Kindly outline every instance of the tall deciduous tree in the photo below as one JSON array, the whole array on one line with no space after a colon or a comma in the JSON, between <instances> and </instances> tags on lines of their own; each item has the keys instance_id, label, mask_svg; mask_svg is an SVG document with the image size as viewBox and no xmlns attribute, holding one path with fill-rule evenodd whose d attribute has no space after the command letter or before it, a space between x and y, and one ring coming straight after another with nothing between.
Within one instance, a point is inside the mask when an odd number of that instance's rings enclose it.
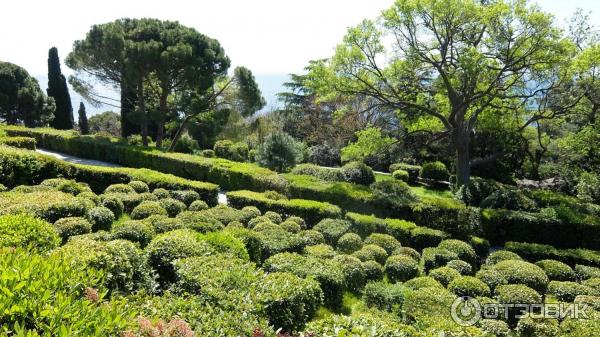
<instances>
[{"instance_id":1,"label":"tall deciduous tree","mask_svg":"<svg viewBox=\"0 0 600 337\"><path fill-rule=\"evenodd\" d=\"M48 85L47 92L48 96L53 97L56 105L53 121L51 123L52 127L59 129L73 129L74 124L73 111L70 95L65 76L62 73L58 53L56 47L52 47L49 51L48 58Z\"/></svg>"},{"instance_id":2,"label":"tall deciduous tree","mask_svg":"<svg viewBox=\"0 0 600 337\"><path fill-rule=\"evenodd\" d=\"M480 115L486 110L500 108L507 102L532 97L541 87L551 85L546 81L538 81L540 73L548 72L567 55L559 30L553 24L553 17L524 2L456 0L443 1L431 0L398 0L391 8L383 12L381 25L368 20L349 30L342 43L337 48L328 70L329 94L335 91L375 98L380 104L395 108L405 123L426 121L429 128L438 130L449 139L456 154L457 185L469 182L471 169L469 145ZM382 38L383 34L390 36L391 52L386 54L386 46Z\"/></svg>"},{"instance_id":3,"label":"tall deciduous tree","mask_svg":"<svg viewBox=\"0 0 600 337\"><path fill-rule=\"evenodd\" d=\"M0 62L0 118L3 122L13 125L22 123L29 127L46 126L53 118L53 113L55 108L54 99L46 96L40 88L36 79L30 76L26 70L16 65L6 62Z\"/></svg>"},{"instance_id":4,"label":"tall deciduous tree","mask_svg":"<svg viewBox=\"0 0 600 337\"><path fill-rule=\"evenodd\" d=\"M85 135L89 134L89 127L87 115L85 106L83 102L80 102L78 113L78 124L80 131L81 134Z\"/></svg>"}]
</instances>

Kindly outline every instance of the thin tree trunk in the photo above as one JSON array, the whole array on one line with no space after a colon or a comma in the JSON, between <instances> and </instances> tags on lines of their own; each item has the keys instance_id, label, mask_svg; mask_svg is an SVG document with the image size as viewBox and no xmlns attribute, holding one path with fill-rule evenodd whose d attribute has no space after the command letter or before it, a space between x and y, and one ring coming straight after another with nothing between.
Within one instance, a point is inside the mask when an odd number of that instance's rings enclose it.
<instances>
[{"instance_id":1,"label":"thin tree trunk","mask_svg":"<svg viewBox=\"0 0 600 337\"><path fill-rule=\"evenodd\" d=\"M470 170L469 137L469 132L465 126L459 125L453 132L453 141L455 146L456 152L456 185L459 187L468 184L470 180Z\"/></svg>"},{"instance_id":2,"label":"thin tree trunk","mask_svg":"<svg viewBox=\"0 0 600 337\"><path fill-rule=\"evenodd\" d=\"M186 116L177 130L173 138L170 146L168 150L168 151L172 151L174 150L177 143L181 137L184 129L189 121L190 119L191 121L192 116Z\"/></svg>"},{"instance_id":3,"label":"thin tree trunk","mask_svg":"<svg viewBox=\"0 0 600 337\"><path fill-rule=\"evenodd\" d=\"M141 119L142 117L141 126L142 142L144 147L148 147L148 120L146 111L144 93L143 82L143 78L141 78L138 83L138 110L139 108Z\"/></svg>"},{"instance_id":4,"label":"thin tree trunk","mask_svg":"<svg viewBox=\"0 0 600 337\"><path fill-rule=\"evenodd\" d=\"M162 141L164 137L164 122L166 118L167 112L167 104L168 92L163 88L160 99L160 107L159 107L161 115L159 119L156 123L157 123L156 145L157 149L162 147Z\"/></svg>"}]
</instances>

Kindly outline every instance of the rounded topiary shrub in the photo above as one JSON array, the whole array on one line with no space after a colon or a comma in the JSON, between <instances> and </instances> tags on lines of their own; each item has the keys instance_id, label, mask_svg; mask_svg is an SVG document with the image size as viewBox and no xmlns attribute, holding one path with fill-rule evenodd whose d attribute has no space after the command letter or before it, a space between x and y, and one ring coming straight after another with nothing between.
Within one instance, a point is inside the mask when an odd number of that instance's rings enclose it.
<instances>
[{"instance_id":1,"label":"rounded topiary shrub","mask_svg":"<svg viewBox=\"0 0 600 337\"><path fill-rule=\"evenodd\" d=\"M101 200L100 197L93 192L89 191L85 191L78 194L77 195L78 198L84 198L90 200L96 205L98 205L99 204Z\"/></svg>"},{"instance_id":2,"label":"rounded topiary shrub","mask_svg":"<svg viewBox=\"0 0 600 337\"><path fill-rule=\"evenodd\" d=\"M279 225L282 227L282 228L291 233L297 233L301 232L302 229L298 223L294 221L286 220Z\"/></svg>"},{"instance_id":3,"label":"rounded topiary shrub","mask_svg":"<svg viewBox=\"0 0 600 337\"><path fill-rule=\"evenodd\" d=\"M375 182L375 177L373 171L370 167L365 164L361 162L351 162L344 165L340 170L341 175L345 181L352 183L364 185L369 185Z\"/></svg>"},{"instance_id":4,"label":"rounded topiary shrub","mask_svg":"<svg viewBox=\"0 0 600 337\"><path fill-rule=\"evenodd\" d=\"M267 211L264 215L266 217L274 223L276 224L280 224L283 221L281 215L275 212L271 211Z\"/></svg>"},{"instance_id":5,"label":"rounded topiary shrub","mask_svg":"<svg viewBox=\"0 0 600 337\"><path fill-rule=\"evenodd\" d=\"M214 158L215 156L216 155L214 150L210 149L205 149L201 151L201 155L206 158Z\"/></svg>"},{"instance_id":6,"label":"rounded topiary shrub","mask_svg":"<svg viewBox=\"0 0 600 337\"><path fill-rule=\"evenodd\" d=\"M489 287L483 282L477 278L470 276L461 276L452 280L448 285L448 290L449 290L458 296L467 296L471 297L490 296L491 291Z\"/></svg>"},{"instance_id":7,"label":"rounded topiary shrub","mask_svg":"<svg viewBox=\"0 0 600 337\"><path fill-rule=\"evenodd\" d=\"M479 322L480 329L491 336L496 337L510 337L511 330L507 323L503 321L494 319L484 319Z\"/></svg>"},{"instance_id":8,"label":"rounded topiary shrub","mask_svg":"<svg viewBox=\"0 0 600 337\"><path fill-rule=\"evenodd\" d=\"M448 170L445 164L439 161L435 161L437 162L432 162L424 163L421 168L420 173L420 178L437 181L447 181L450 175Z\"/></svg>"},{"instance_id":9,"label":"rounded topiary shrub","mask_svg":"<svg viewBox=\"0 0 600 337\"><path fill-rule=\"evenodd\" d=\"M386 261L385 266L385 270L388 277L391 282L403 282L416 277L419 276L419 264L415 260L408 256L400 255L395 255L389 257Z\"/></svg>"},{"instance_id":10,"label":"rounded topiary shrub","mask_svg":"<svg viewBox=\"0 0 600 337\"><path fill-rule=\"evenodd\" d=\"M422 254L422 259L423 267L425 272L439 267L446 266L448 262L458 259L458 257L456 253L449 251L445 249L431 247L423 249Z\"/></svg>"},{"instance_id":11,"label":"rounded topiary shrub","mask_svg":"<svg viewBox=\"0 0 600 337\"><path fill-rule=\"evenodd\" d=\"M130 215L132 219L137 220L144 219L152 215L168 215L168 212L163 208L159 202L153 201L144 201L134 208Z\"/></svg>"},{"instance_id":12,"label":"rounded topiary shrub","mask_svg":"<svg viewBox=\"0 0 600 337\"><path fill-rule=\"evenodd\" d=\"M428 275L446 287L447 287L450 282L457 278L461 277L460 273L454 269L449 267L440 267L434 269L430 271Z\"/></svg>"},{"instance_id":13,"label":"rounded topiary shrub","mask_svg":"<svg viewBox=\"0 0 600 337\"><path fill-rule=\"evenodd\" d=\"M345 278L346 287L353 292L358 293L362 290L366 283L367 279L367 275L362 263L358 258L348 255L337 255L332 259L340 265Z\"/></svg>"},{"instance_id":14,"label":"rounded topiary shrub","mask_svg":"<svg viewBox=\"0 0 600 337\"><path fill-rule=\"evenodd\" d=\"M542 300L542 296L535 290L523 284L510 284L506 285L501 285L497 287L495 291L498 302L505 305L518 304L539 304ZM507 319L511 326L515 326L517 321L517 315L523 315L524 311L522 307L508 307L508 316L503 318Z\"/></svg>"},{"instance_id":15,"label":"rounded topiary shrub","mask_svg":"<svg viewBox=\"0 0 600 337\"><path fill-rule=\"evenodd\" d=\"M72 180L61 178L53 178L51 179L47 179L41 182L39 186L47 186L51 188L62 192L67 193L74 195L77 195L83 192L91 192L90 186L86 183L79 182Z\"/></svg>"},{"instance_id":16,"label":"rounded topiary shrub","mask_svg":"<svg viewBox=\"0 0 600 337\"><path fill-rule=\"evenodd\" d=\"M367 281L377 281L383 279L384 273L384 267L376 261L370 260L362 262L362 267L365 272L365 277Z\"/></svg>"},{"instance_id":17,"label":"rounded topiary shrub","mask_svg":"<svg viewBox=\"0 0 600 337\"><path fill-rule=\"evenodd\" d=\"M370 185L371 190L377 200L384 205L388 205L390 207L400 207L408 205L417 201L418 198L406 183L398 180L387 179L375 182Z\"/></svg>"},{"instance_id":18,"label":"rounded topiary shrub","mask_svg":"<svg viewBox=\"0 0 600 337\"><path fill-rule=\"evenodd\" d=\"M421 250L428 247L435 247L443 240L447 237L447 234L442 231L429 228L425 227L416 227L410 231L411 237L412 246L416 249Z\"/></svg>"},{"instance_id":19,"label":"rounded topiary shrub","mask_svg":"<svg viewBox=\"0 0 600 337\"><path fill-rule=\"evenodd\" d=\"M418 251L410 247L401 247L399 248L394 250L392 254L393 255L404 255L408 256L412 258L416 261L420 261L421 257L421 256Z\"/></svg>"},{"instance_id":20,"label":"rounded topiary shrub","mask_svg":"<svg viewBox=\"0 0 600 337\"><path fill-rule=\"evenodd\" d=\"M351 254L356 257L362 261L375 261L383 265L388 257L387 252L382 248L376 245L364 245L361 249Z\"/></svg>"},{"instance_id":21,"label":"rounded topiary shrub","mask_svg":"<svg viewBox=\"0 0 600 337\"><path fill-rule=\"evenodd\" d=\"M184 226L186 228L192 229L202 233L206 233L210 232L217 231L223 228L224 226L220 221L216 219L208 213L204 212L184 211L177 215L176 219L181 222Z\"/></svg>"},{"instance_id":22,"label":"rounded topiary shrub","mask_svg":"<svg viewBox=\"0 0 600 337\"><path fill-rule=\"evenodd\" d=\"M325 239L324 235L320 232L316 230L311 229L309 230L305 230L301 232L300 238L302 241L304 246L316 245L317 244L325 243Z\"/></svg>"},{"instance_id":23,"label":"rounded topiary shrub","mask_svg":"<svg viewBox=\"0 0 600 337\"><path fill-rule=\"evenodd\" d=\"M127 184L133 188L135 192L140 193L145 193L150 191L148 186L145 182L141 181L132 181Z\"/></svg>"},{"instance_id":24,"label":"rounded topiary shrub","mask_svg":"<svg viewBox=\"0 0 600 337\"><path fill-rule=\"evenodd\" d=\"M103 194L118 193L129 194L136 193L136 192L133 187L130 186L126 184L114 184L109 186L104 190Z\"/></svg>"},{"instance_id":25,"label":"rounded topiary shrub","mask_svg":"<svg viewBox=\"0 0 600 337\"><path fill-rule=\"evenodd\" d=\"M166 210L169 217L174 217L187 208L186 206L183 202L176 200L172 198L166 198L164 199L159 199L159 204Z\"/></svg>"},{"instance_id":26,"label":"rounded topiary shrub","mask_svg":"<svg viewBox=\"0 0 600 337\"><path fill-rule=\"evenodd\" d=\"M175 272L172 264L175 260L193 256L199 256L209 254L215 250L206 242L199 239L198 234L193 231L184 229L169 232L159 235L150 242L146 248L148 259L151 266L158 274L159 280L163 285L175 281Z\"/></svg>"},{"instance_id":27,"label":"rounded topiary shrub","mask_svg":"<svg viewBox=\"0 0 600 337\"><path fill-rule=\"evenodd\" d=\"M553 318L548 318L540 317L537 315L534 317L530 315L526 315L525 317L520 318L515 329L515 332L518 337L550 337L559 336L559 321Z\"/></svg>"},{"instance_id":28,"label":"rounded topiary shrub","mask_svg":"<svg viewBox=\"0 0 600 337\"><path fill-rule=\"evenodd\" d=\"M146 223L151 225L154 230L157 234L163 233L174 230L184 228L183 223L177 219L168 217L164 215L153 215L143 220Z\"/></svg>"},{"instance_id":29,"label":"rounded topiary shrub","mask_svg":"<svg viewBox=\"0 0 600 337\"><path fill-rule=\"evenodd\" d=\"M538 266L544 270L550 280L561 281L573 281L575 278L575 271L571 267L564 263L559 261L546 259L548 260L540 260L534 264Z\"/></svg>"},{"instance_id":30,"label":"rounded topiary shrub","mask_svg":"<svg viewBox=\"0 0 600 337\"><path fill-rule=\"evenodd\" d=\"M359 249L364 245L360 236L354 233L346 233L339 238L337 244L337 249L341 252L348 254L351 254Z\"/></svg>"},{"instance_id":31,"label":"rounded topiary shrub","mask_svg":"<svg viewBox=\"0 0 600 337\"><path fill-rule=\"evenodd\" d=\"M297 216L291 216L287 218L286 221L291 221L297 223L300 227L302 229L306 229L307 227L305 220Z\"/></svg>"},{"instance_id":32,"label":"rounded topiary shrub","mask_svg":"<svg viewBox=\"0 0 600 337\"><path fill-rule=\"evenodd\" d=\"M18 215L4 215L0 216L0 247L12 247L16 248L27 247L39 251L47 251L56 247L60 244L61 240L57 232L51 224L43 220L35 218L29 215L20 214Z\"/></svg>"},{"instance_id":33,"label":"rounded topiary shrub","mask_svg":"<svg viewBox=\"0 0 600 337\"><path fill-rule=\"evenodd\" d=\"M138 243L139 243L141 247L145 247L156 234L153 229L151 225L145 222L140 221L130 220L131 221L126 221L117 225L113 226L111 234L114 239L123 239Z\"/></svg>"},{"instance_id":34,"label":"rounded topiary shrub","mask_svg":"<svg viewBox=\"0 0 600 337\"><path fill-rule=\"evenodd\" d=\"M100 206L106 207L107 208L112 211L116 219L117 218L118 218L123 214L124 210L124 205L120 197L119 197L115 195L109 195L111 194L107 195L103 195L101 198Z\"/></svg>"},{"instance_id":35,"label":"rounded topiary shrub","mask_svg":"<svg viewBox=\"0 0 600 337\"><path fill-rule=\"evenodd\" d=\"M403 301L405 289L401 284L391 284L383 282L369 282L365 287L363 297L365 304L370 308L374 307L381 310L392 312L399 312L401 308Z\"/></svg>"},{"instance_id":36,"label":"rounded topiary shrub","mask_svg":"<svg viewBox=\"0 0 600 337\"><path fill-rule=\"evenodd\" d=\"M152 194L155 195L160 201L160 199L169 198L171 197L171 193L167 190L163 188L157 188L153 190Z\"/></svg>"},{"instance_id":37,"label":"rounded topiary shrub","mask_svg":"<svg viewBox=\"0 0 600 337\"><path fill-rule=\"evenodd\" d=\"M522 258L517 254L513 252L505 250L499 250L492 253L488 256L486 260L486 264L490 265L494 265L498 263L499 262L507 260L522 260Z\"/></svg>"},{"instance_id":38,"label":"rounded topiary shrub","mask_svg":"<svg viewBox=\"0 0 600 337\"><path fill-rule=\"evenodd\" d=\"M593 295L597 292L595 290L583 284L578 283L570 281L551 281L548 285L548 294L551 294L559 300L566 302L573 302L578 295Z\"/></svg>"},{"instance_id":39,"label":"rounded topiary shrub","mask_svg":"<svg viewBox=\"0 0 600 337\"><path fill-rule=\"evenodd\" d=\"M316 244L318 245L313 245L304 247L304 254L314 256L319 258L330 259L337 255L334 249L330 245L324 244Z\"/></svg>"},{"instance_id":40,"label":"rounded topiary shrub","mask_svg":"<svg viewBox=\"0 0 600 337\"><path fill-rule=\"evenodd\" d=\"M406 288L414 290L418 289L427 288L438 288L445 289L442 284L439 283L439 282L432 278L427 276L419 276L421 277L416 277L405 282L404 285Z\"/></svg>"},{"instance_id":41,"label":"rounded topiary shrub","mask_svg":"<svg viewBox=\"0 0 600 337\"><path fill-rule=\"evenodd\" d=\"M201 200L195 200L189 205L188 210L193 211L200 211L205 210L209 208L208 204L205 201Z\"/></svg>"},{"instance_id":42,"label":"rounded topiary shrub","mask_svg":"<svg viewBox=\"0 0 600 337\"><path fill-rule=\"evenodd\" d=\"M80 235L90 233L92 229L92 225L89 221L82 217L68 217L57 220L53 225L59 235L62 239L62 243L66 243L70 237L76 235Z\"/></svg>"},{"instance_id":43,"label":"rounded topiary shrub","mask_svg":"<svg viewBox=\"0 0 600 337\"><path fill-rule=\"evenodd\" d=\"M518 260L506 260L495 264L494 269L504 276L509 284L523 284L528 286L541 293L545 292L549 279L543 269L531 263Z\"/></svg>"},{"instance_id":44,"label":"rounded topiary shrub","mask_svg":"<svg viewBox=\"0 0 600 337\"><path fill-rule=\"evenodd\" d=\"M459 259L467 262L472 265L475 265L477 260L477 255L475 251L472 246L465 242L460 240L452 239L448 239L442 241L438 246L439 248L446 249L455 253L456 253Z\"/></svg>"},{"instance_id":45,"label":"rounded topiary shrub","mask_svg":"<svg viewBox=\"0 0 600 337\"><path fill-rule=\"evenodd\" d=\"M462 275L471 275L473 272L473 268L470 264L465 261L457 259L449 261L446 265L448 267L454 269L460 273Z\"/></svg>"},{"instance_id":46,"label":"rounded topiary shrub","mask_svg":"<svg viewBox=\"0 0 600 337\"><path fill-rule=\"evenodd\" d=\"M392 175L394 178L394 179L409 183L408 182L409 180L409 174L407 171L403 170L397 170L393 172Z\"/></svg>"},{"instance_id":47,"label":"rounded topiary shrub","mask_svg":"<svg viewBox=\"0 0 600 337\"><path fill-rule=\"evenodd\" d=\"M345 220L337 219L322 219L318 224L313 227L314 230L321 232L324 236L327 243L333 246L337 244L338 239L343 235L348 232L351 227L351 223Z\"/></svg>"},{"instance_id":48,"label":"rounded topiary shrub","mask_svg":"<svg viewBox=\"0 0 600 337\"><path fill-rule=\"evenodd\" d=\"M492 291L498 286L508 284L508 281L504 275L493 268L482 268L476 273L475 277L479 279L488 285Z\"/></svg>"},{"instance_id":49,"label":"rounded topiary shrub","mask_svg":"<svg viewBox=\"0 0 600 337\"><path fill-rule=\"evenodd\" d=\"M592 295L596 296L600 296L600 278L591 278L586 280L585 280L581 283L584 285L589 287L593 289L595 293Z\"/></svg>"},{"instance_id":50,"label":"rounded topiary shrub","mask_svg":"<svg viewBox=\"0 0 600 337\"><path fill-rule=\"evenodd\" d=\"M173 198L184 203L185 205L189 207L193 201L200 200L200 196L197 191L189 190L177 190L175 191L171 191L170 193L172 197Z\"/></svg>"},{"instance_id":51,"label":"rounded topiary shrub","mask_svg":"<svg viewBox=\"0 0 600 337\"><path fill-rule=\"evenodd\" d=\"M199 236L200 239L210 244L216 252L230 256L236 257L243 260L249 260L249 254L247 250L243 241L237 238L230 233L224 232L210 232L212 233L203 234Z\"/></svg>"},{"instance_id":52,"label":"rounded topiary shrub","mask_svg":"<svg viewBox=\"0 0 600 337\"><path fill-rule=\"evenodd\" d=\"M401 248L400 242L391 235L378 233L373 233L365 239L365 244L371 244L379 246L385 249L388 255L390 255L397 249Z\"/></svg>"},{"instance_id":53,"label":"rounded topiary shrub","mask_svg":"<svg viewBox=\"0 0 600 337\"><path fill-rule=\"evenodd\" d=\"M108 208L103 206L98 206L100 207L95 207L89 210L86 215L87 220L92 224L92 231L105 230L109 230L112 224L115 220L115 216L113 212Z\"/></svg>"}]
</instances>

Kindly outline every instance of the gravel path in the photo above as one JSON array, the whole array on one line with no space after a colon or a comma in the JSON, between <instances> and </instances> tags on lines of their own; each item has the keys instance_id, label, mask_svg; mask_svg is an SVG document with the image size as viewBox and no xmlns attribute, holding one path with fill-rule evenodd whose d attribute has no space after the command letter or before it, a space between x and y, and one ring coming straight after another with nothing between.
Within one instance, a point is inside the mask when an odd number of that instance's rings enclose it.
<instances>
[{"instance_id":1,"label":"gravel path","mask_svg":"<svg viewBox=\"0 0 600 337\"><path fill-rule=\"evenodd\" d=\"M51 156L64 161L76 164L90 165L94 166L111 167L122 167L116 164L95 160L81 158L58 152L48 150L44 149L35 149L38 153Z\"/></svg>"}]
</instances>

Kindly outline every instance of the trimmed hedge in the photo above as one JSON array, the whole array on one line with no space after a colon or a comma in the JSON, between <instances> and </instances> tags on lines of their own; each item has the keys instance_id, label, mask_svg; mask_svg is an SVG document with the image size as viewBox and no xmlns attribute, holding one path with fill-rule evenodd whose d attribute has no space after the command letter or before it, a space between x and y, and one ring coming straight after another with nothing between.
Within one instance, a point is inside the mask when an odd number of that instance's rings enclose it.
<instances>
[{"instance_id":1,"label":"trimmed hedge","mask_svg":"<svg viewBox=\"0 0 600 337\"><path fill-rule=\"evenodd\" d=\"M142 181L152 188L165 188L171 190L195 190L201 198L211 205L217 205L218 186L214 184L189 180L176 176L147 169L119 168L101 167L67 163L49 156L42 155L32 151L12 148L0 145L0 183L9 187L26 184L33 185L41 183L43 180L60 176L78 181L86 181L94 192L100 193L113 184L125 184L131 181Z\"/></svg>"},{"instance_id":2,"label":"trimmed hedge","mask_svg":"<svg viewBox=\"0 0 600 337\"><path fill-rule=\"evenodd\" d=\"M549 245L517 242L506 242L505 249L518 254L524 258L531 261L538 261L548 259L556 260L565 263L570 266L574 266L578 264L591 266L600 267L600 251L597 251L585 249L558 249Z\"/></svg>"},{"instance_id":3,"label":"trimmed hedge","mask_svg":"<svg viewBox=\"0 0 600 337\"><path fill-rule=\"evenodd\" d=\"M0 137L0 144L13 147L31 150L35 150L36 148L36 141L34 138L28 137L22 137L16 136L14 137Z\"/></svg>"},{"instance_id":4,"label":"trimmed hedge","mask_svg":"<svg viewBox=\"0 0 600 337\"><path fill-rule=\"evenodd\" d=\"M292 199L288 200L282 199L276 200L270 199L263 193L255 192L247 190L227 192L228 203L233 207L241 209L246 206L255 206L262 212L272 211L289 216L291 215L300 217L304 219L310 227L314 225L324 218L341 218L342 213L340 208L331 204L317 201L301 199Z\"/></svg>"},{"instance_id":5,"label":"trimmed hedge","mask_svg":"<svg viewBox=\"0 0 600 337\"><path fill-rule=\"evenodd\" d=\"M47 251L57 247L60 243L60 237L52 225L45 221L33 217L29 215L20 214L16 215L4 215L0 216L0 247L24 248L29 247L34 250L41 251Z\"/></svg>"}]
</instances>

